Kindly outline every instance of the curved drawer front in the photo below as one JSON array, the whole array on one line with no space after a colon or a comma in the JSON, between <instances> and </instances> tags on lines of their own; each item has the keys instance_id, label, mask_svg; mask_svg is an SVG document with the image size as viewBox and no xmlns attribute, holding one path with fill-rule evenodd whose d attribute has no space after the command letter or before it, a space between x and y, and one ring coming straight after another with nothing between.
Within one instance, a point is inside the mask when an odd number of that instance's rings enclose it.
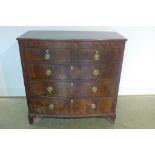
<instances>
[{"instance_id":1,"label":"curved drawer front","mask_svg":"<svg viewBox=\"0 0 155 155\"><path fill-rule=\"evenodd\" d=\"M25 48L25 57L26 61L31 62L53 62L57 63L70 62L72 61L72 50L70 49L49 49L33 48Z\"/></svg>"},{"instance_id":2,"label":"curved drawer front","mask_svg":"<svg viewBox=\"0 0 155 155\"><path fill-rule=\"evenodd\" d=\"M107 78L115 78L117 73L117 69L118 67L117 63L105 64L68 64L54 65L50 65L46 63L42 63L44 64L30 64L28 67L28 75L30 79L58 79L62 80L71 79L79 80L86 79L90 79Z\"/></svg>"},{"instance_id":3,"label":"curved drawer front","mask_svg":"<svg viewBox=\"0 0 155 155\"><path fill-rule=\"evenodd\" d=\"M30 81L29 84L29 95L32 96L44 96L63 97L68 97L73 96L78 97L99 96L97 97L106 96L112 96L114 89L114 82L113 80L109 80L91 81L52 81L41 81L37 80L35 81Z\"/></svg>"},{"instance_id":4,"label":"curved drawer front","mask_svg":"<svg viewBox=\"0 0 155 155\"><path fill-rule=\"evenodd\" d=\"M73 103L69 103L71 99L69 98L47 99L31 98L30 101L30 111L34 113L49 115L62 116L74 116L78 115L82 116L97 115L108 113L112 113L113 112L112 108L113 110L112 98L105 98L91 99L87 98L83 99L83 98L76 99L75 98Z\"/></svg>"}]
</instances>

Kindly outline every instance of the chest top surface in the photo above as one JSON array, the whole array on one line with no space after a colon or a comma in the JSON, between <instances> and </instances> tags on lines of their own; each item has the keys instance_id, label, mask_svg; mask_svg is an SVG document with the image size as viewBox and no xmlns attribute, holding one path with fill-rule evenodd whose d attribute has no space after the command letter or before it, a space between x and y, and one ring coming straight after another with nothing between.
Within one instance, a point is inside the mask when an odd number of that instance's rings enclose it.
<instances>
[{"instance_id":1,"label":"chest top surface","mask_svg":"<svg viewBox=\"0 0 155 155\"><path fill-rule=\"evenodd\" d=\"M101 41L111 40L119 40L126 41L127 39L118 33L116 32L112 32L94 31L29 31L17 38L17 40L25 39L28 40L26 39L46 40L73 40L77 41L79 40L90 41L97 40Z\"/></svg>"}]
</instances>

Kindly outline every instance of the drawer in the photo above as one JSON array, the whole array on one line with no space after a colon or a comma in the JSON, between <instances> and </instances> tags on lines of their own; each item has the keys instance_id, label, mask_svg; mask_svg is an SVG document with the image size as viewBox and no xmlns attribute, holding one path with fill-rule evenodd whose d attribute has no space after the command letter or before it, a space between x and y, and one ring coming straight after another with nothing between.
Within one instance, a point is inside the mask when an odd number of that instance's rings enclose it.
<instances>
[{"instance_id":1,"label":"drawer","mask_svg":"<svg viewBox=\"0 0 155 155\"><path fill-rule=\"evenodd\" d=\"M29 108L30 106L30 111L34 113L46 115L50 115L67 116L79 116L100 115L113 112L112 109L113 109L112 98L106 98L100 97L102 98L92 98L94 99L86 98L78 98L74 99L68 98L60 98L54 99L56 98L49 99L31 98L30 101ZM69 102L72 101L74 102Z\"/></svg>"},{"instance_id":2,"label":"drawer","mask_svg":"<svg viewBox=\"0 0 155 155\"><path fill-rule=\"evenodd\" d=\"M64 49L66 48L58 49L49 49L33 48L25 48L25 55L26 61L31 62L56 62L54 63L71 62L72 60L72 49Z\"/></svg>"},{"instance_id":3,"label":"drawer","mask_svg":"<svg viewBox=\"0 0 155 155\"><path fill-rule=\"evenodd\" d=\"M67 97L74 96L79 97L96 96L111 96L113 95L114 87L114 82L113 80L105 79L104 80L96 81L58 81L54 80L50 81L45 80L43 81L39 80L33 81L29 81L29 95L32 96L44 96L63 97Z\"/></svg>"},{"instance_id":4,"label":"drawer","mask_svg":"<svg viewBox=\"0 0 155 155\"><path fill-rule=\"evenodd\" d=\"M78 81L77 84L76 90L75 94L77 94L74 96L81 97L92 97L90 96L99 97L108 97L113 96L114 88L114 81L109 79L101 79L103 80L93 81Z\"/></svg>"},{"instance_id":5,"label":"drawer","mask_svg":"<svg viewBox=\"0 0 155 155\"><path fill-rule=\"evenodd\" d=\"M117 63L105 64L66 64L52 65L45 63L41 63L43 64L29 64L28 67L28 75L30 79L61 79L59 80L74 79L78 80L85 79L89 79L108 78L115 78L117 73L118 64Z\"/></svg>"},{"instance_id":6,"label":"drawer","mask_svg":"<svg viewBox=\"0 0 155 155\"><path fill-rule=\"evenodd\" d=\"M98 49L86 48L84 49L78 49L77 53L76 54L76 61L79 62L96 62L109 63L117 61L121 60L120 59L121 49L119 48L104 48Z\"/></svg>"},{"instance_id":7,"label":"drawer","mask_svg":"<svg viewBox=\"0 0 155 155\"><path fill-rule=\"evenodd\" d=\"M57 97L61 96L64 97L69 96L73 96L74 92L74 89L73 82L69 81L45 81L38 80L34 81L30 81L28 82L29 84L29 96L59 96Z\"/></svg>"}]
</instances>

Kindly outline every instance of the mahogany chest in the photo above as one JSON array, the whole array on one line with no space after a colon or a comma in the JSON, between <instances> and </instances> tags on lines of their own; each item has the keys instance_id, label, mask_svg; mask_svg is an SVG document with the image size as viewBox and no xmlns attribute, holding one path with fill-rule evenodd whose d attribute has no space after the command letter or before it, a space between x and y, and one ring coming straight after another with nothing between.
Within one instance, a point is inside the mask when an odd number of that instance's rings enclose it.
<instances>
[{"instance_id":1,"label":"mahogany chest","mask_svg":"<svg viewBox=\"0 0 155 155\"><path fill-rule=\"evenodd\" d=\"M107 117L115 119L116 115L116 105L118 93L121 70L126 39L118 33L114 32L73 31L72 31L28 31L28 32L17 38L19 45L21 60L28 107L28 115L29 123L32 124L34 117L73 117Z\"/></svg>"}]
</instances>

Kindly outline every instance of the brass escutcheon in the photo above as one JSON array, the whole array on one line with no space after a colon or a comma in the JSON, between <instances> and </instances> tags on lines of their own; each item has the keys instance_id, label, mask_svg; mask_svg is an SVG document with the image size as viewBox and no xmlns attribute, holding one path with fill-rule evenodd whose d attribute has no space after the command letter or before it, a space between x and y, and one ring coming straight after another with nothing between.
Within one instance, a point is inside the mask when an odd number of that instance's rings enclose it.
<instances>
[{"instance_id":1,"label":"brass escutcheon","mask_svg":"<svg viewBox=\"0 0 155 155\"><path fill-rule=\"evenodd\" d=\"M72 99L71 98L70 103L74 103L74 100Z\"/></svg>"},{"instance_id":2,"label":"brass escutcheon","mask_svg":"<svg viewBox=\"0 0 155 155\"><path fill-rule=\"evenodd\" d=\"M71 70L75 69L74 68L71 64L70 69Z\"/></svg>"},{"instance_id":3,"label":"brass escutcheon","mask_svg":"<svg viewBox=\"0 0 155 155\"><path fill-rule=\"evenodd\" d=\"M72 83L71 81L70 86L72 86L73 88L74 85L73 81Z\"/></svg>"}]
</instances>

